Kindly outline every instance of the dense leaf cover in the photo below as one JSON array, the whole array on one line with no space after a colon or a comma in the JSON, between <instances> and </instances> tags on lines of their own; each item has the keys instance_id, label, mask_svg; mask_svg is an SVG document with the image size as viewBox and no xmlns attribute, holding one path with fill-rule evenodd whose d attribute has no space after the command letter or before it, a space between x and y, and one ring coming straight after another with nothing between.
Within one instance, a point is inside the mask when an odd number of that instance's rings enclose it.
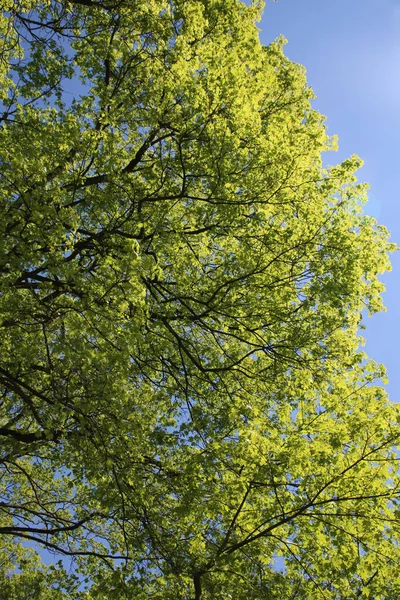
<instances>
[{"instance_id":1,"label":"dense leaf cover","mask_svg":"<svg viewBox=\"0 0 400 600\"><path fill-rule=\"evenodd\" d=\"M295 598L397 598L400 594L397 443L399 411L387 398L380 381L385 371L360 352L361 315L382 310L380 274L389 268L388 253L394 249L384 228L363 213L365 186L356 183L357 156L329 169L323 167L320 153L334 148L335 140L327 137L323 117L311 107L312 96L303 68L284 57L282 40L262 48L256 24L261 8L234 0L2 0L0 68L1 335L0 492L1 585L7 599L60 599L247 600ZM58 565L46 568L27 543L72 559L77 579Z\"/></svg>"}]
</instances>

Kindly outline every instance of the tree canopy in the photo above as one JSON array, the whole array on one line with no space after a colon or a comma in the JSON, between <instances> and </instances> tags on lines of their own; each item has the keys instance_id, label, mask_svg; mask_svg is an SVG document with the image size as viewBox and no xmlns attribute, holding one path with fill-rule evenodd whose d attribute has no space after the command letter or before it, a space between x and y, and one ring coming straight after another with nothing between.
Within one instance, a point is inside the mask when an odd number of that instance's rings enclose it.
<instances>
[{"instance_id":1,"label":"tree canopy","mask_svg":"<svg viewBox=\"0 0 400 600\"><path fill-rule=\"evenodd\" d=\"M363 212L367 187L356 182L357 156L327 169L320 155L337 143L327 135L323 117L313 109L303 67L285 58L283 39L263 48L256 25L262 6L230 0L4 0L0 28L0 246L0 393L0 576L7 600L20 600L21 589L33 599L237 600L299 598L394 598L400 596L399 539L398 407L387 398L383 385L385 372L361 351L364 314L382 310L380 274L390 269L388 254L395 249L385 228ZM46 566L32 546L55 554L55 565ZM58 562L63 556L74 564L73 576Z\"/></svg>"}]
</instances>

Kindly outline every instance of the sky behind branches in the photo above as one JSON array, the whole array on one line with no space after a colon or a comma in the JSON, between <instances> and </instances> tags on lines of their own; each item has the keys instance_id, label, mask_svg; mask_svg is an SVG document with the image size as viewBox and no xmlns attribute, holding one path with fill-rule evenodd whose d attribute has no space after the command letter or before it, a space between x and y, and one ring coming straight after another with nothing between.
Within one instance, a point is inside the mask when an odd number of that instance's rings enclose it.
<instances>
[{"instance_id":1,"label":"sky behind branches","mask_svg":"<svg viewBox=\"0 0 400 600\"><path fill-rule=\"evenodd\" d=\"M358 154L364 161L364 166L358 173L359 180L370 183L369 201L365 210L390 230L392 240L400 245L400 0L279 0L275 2L268 1L259 28L262 43L266 45L282 33L288 42L284 52L290 59L306 67L308 81L317 96L312 106L327 117L328 134L339 136L339 151L325 156L325 164L335 164L353 154ZM393 401L400 401L400 362L397 339L400 333L400 252L392 255L393 271L383 277L387 290L383 298L388 311L366 320L367 329L364 333L367 343L365 348L371 358L386 365L389 378L388 390Z\"/></svg>"}]
</instances>

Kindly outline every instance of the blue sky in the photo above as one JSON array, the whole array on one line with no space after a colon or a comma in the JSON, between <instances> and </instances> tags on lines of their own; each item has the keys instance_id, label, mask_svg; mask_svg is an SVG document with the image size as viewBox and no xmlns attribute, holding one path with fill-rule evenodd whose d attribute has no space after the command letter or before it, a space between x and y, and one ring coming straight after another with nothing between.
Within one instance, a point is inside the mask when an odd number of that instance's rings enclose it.
<instances>
[{"instance_id":1,"label":"blue sky","mask_svg":"<svg viewBox=\"0 0 400 600\"><path fill-rule=\"evenodd\" d=\"M364 161L364 167L358 172L359 180L370 183L369 202L365 210L389 229L393 241L400 245L400 0L279 0L275 3L270 0L266 6L260 26L261 42L266 45L282 33L289 40L284 52L290 59L306 67L308 81L317 96L313 106L327 117L328 132L339 136L339 152L326 155L326 164L334 164L353 154L358 154ZM392 256L393 271L382 278L388 287L383 299L388 311L366 320L366 350L373 359L386 365L389 378L388 390L392 400L400 401L400 362L397 349L400 330L400 251Z\"/></svg>"}]
</instances>

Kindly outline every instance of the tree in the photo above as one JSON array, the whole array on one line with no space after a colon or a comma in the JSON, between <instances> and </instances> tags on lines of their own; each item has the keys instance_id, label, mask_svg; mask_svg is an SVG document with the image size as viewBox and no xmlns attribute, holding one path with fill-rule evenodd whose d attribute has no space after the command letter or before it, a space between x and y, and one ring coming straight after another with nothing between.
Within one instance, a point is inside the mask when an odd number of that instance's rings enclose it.
<instances>
[{"instance_id":1,"label":"tree","mask_svg":"<svg viewBox=\"0 0 400 600\"><path fill-rule=\"evenodd\" d=\"M262 48L255 23L261 12L257 2L248 7L237 0L155 0L134 4L127 0L7 0L1 22L1 296L1 537L4 547L13 539L71 557L87 588L84 593L61 571L35 567L32 586L58 579L54 597L164 599L393 598L400 594L397 449L399 412L379 383L385 372L360 350L362 311L382 311L380 273L389 269L388 253L395 249L385 229L363 213L366 188L356 182L357 156L326 170L320 154L336 145L326 132L323 117L313 110L303 68L284 57L282 40ZM19 576L16 558L4 574L12 586Z\"/></svg>"}]
</instances>

